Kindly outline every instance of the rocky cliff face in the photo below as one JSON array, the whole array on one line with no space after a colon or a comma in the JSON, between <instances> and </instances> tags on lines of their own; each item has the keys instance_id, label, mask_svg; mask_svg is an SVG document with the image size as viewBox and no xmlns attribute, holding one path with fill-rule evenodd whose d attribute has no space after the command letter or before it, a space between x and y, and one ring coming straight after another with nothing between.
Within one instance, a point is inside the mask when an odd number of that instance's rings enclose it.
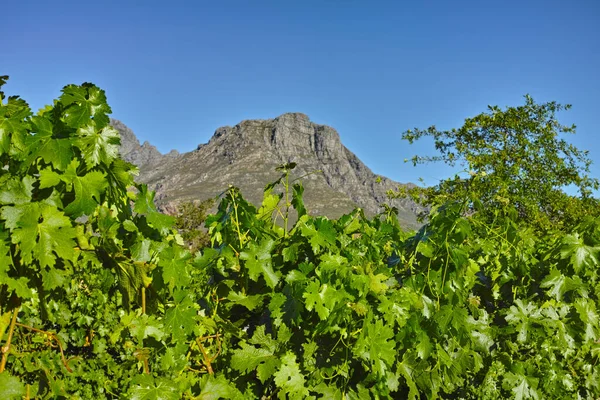
<instances>
[{"instance_id":1,"label":"rocky cliff face","mask_svg":"<svg viewBox=\"0 0 600 400\"><path fill-rule=\"evenodd\" d=\"M271 120L246 120L235 126L218 128L207 144L201 144L192 152L180 154L172 152L163 156L147 142L141 145L131 130L119 121L113 121L113 125L122 135L121 151L125 159L137 165L140 169L139 180L146 183L157 192L157 200L162 207L184 200L201 200L215 196L227 189L229 184L239 187L246 198L259 205L265 185L281 176L274 168L284 163L295 162L297 166L292 175L296 177L303 176L302 180L305 187L305 202L310 213L336 218L359 206L372 215L380 211L382 203L387 202L386 191L397 188L400 184L383 177L377 182L377 176L341 143L339 135L335 129L311 122L306 115L299 113L288 113ZM409 200L394 200L393 205L399 208L401 221L408 227L417 227L416 214L419 208Z\"/></svg>"}]
</instances>

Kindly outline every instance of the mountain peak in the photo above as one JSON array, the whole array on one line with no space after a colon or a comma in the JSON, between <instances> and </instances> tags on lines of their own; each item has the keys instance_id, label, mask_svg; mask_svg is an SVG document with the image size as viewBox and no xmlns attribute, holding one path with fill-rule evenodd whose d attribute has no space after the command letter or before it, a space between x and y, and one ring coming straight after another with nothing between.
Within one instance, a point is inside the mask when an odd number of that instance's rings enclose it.
<instances>
[{"instance_id":1,"label":"mountain peak","mask_svg":"<svg viewBox=\"0 0 600 400\"><path fill-rule=\"evenodd\" d=\"M163 159L176 157L180 153L176 150L172 150L166 155L161 154L155 146L146 141L142 144L132 130L122 122L119 120L111 118L110 123L112 127L119 131L121 138L120 155L127 161L132 163L141 168L143 166L148 166L160 163Z\"/></svg>"},{"instance_id":2,"label":"mountain peak","mask_svg":"<svg viewBox=\"0 0 600 400\"><path fill-rule=\"evenodd\" d=\"M388 202L386 194L389 189L396 189L400 184L384 178L377 182L377 176L355 155L342 144L339 134L334 128L312 122L306 114L293 112L283 114L273 119L261 120L245 120L232 127L224 126L217 129L207 144L199 144L196 150L188 153L162 156L153 146L144 144L136 149L129 149L130 160L140 168L139 180L149 184L150 188L157 191L157 199L163 205L172 205L184 200L203 200L222 193L230 184L239 187L246 198L258 205L262 202L262 191L266 184L277 179L281 174L274 169L282 164L294 161L297 165L293 177L303 176L306 207L315 214L336 218L359 206L371 215L381 211L383 202ZM411 228L418 226L416 219L417 206L409 200L393 200L392 204L400 210L400 219ZM117 123L116 128L121 130L122 126ZM154 158L157 152L161 158ZM131 133L124 131L125 137Z\"/></svg>"},{"instance_id":3,"label":"mountain peak","mask_svg":"<svg viewBox=\"0 0 600 400\"><path fill-rule=\"evenodd\" d=\"M281 121L302 121L302 123L309 123L310 121L309 117L306 114L298 112L290 112L282 114L274 119L274 120Z\"/></svg>"}]
</instances>

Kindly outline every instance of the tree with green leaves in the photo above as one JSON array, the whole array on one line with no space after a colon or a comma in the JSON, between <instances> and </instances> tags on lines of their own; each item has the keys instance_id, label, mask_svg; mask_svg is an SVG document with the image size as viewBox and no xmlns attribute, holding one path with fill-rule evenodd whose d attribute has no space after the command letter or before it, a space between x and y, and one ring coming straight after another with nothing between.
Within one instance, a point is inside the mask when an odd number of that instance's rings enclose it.
<instances>
[{"instance_id":1,"label":"tree with green leaves","mask_svg":"<svg viewBox=\"0 0 600 400\"><path fill-rule=\"evenodd\" d=\"M457 175L429 188L412 190L413 197L428 206L435 206L450 201L481 201L483 214L491 216L508 206L516 210L520 219L537 228L566 228L574 226L587 215L599 215L599 200L593 197L593 192L599 188L599 180L589 176L591 161L588 157L588 151L580 150L566 140L563 134L574 134L576 127L563 125L558 122L557 114L572 107L554 102L538 104L527 94L524 105L502 109L497 106L489 106L487 112L466 119L463 126L457 129L439 130L434 126L427 129L418 129L405 131L401 137L411 143L424 137L433 138L439 156L416 156L411 159L413 165L441 161L453 166L460 165L468 176ZM566 188L577 189L578 195L570 195L565 192Z\"/></svg>"}]
</instances>

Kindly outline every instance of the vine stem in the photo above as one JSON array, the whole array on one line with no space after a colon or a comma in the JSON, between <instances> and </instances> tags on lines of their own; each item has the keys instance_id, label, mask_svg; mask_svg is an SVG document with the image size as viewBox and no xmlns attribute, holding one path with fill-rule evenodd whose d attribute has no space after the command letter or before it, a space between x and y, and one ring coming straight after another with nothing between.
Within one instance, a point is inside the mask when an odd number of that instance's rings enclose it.
<instances>
[{"instance_id":1,"label":"vine stem","mask_svg":"<svg viewBox=\"0 0 600 400\"><path fill-rule=\"evenodd\" d=\"M240 276L242 280L241 284L242 286L242 293L246 294L248 287L248 278L247 274L241 267L239 260L239 251L242 251L245 244L246 234L242 235L240 227L239 217L238 212L238 205L235 200L235 193L230 189L229 195L230 195L233 206L235 217L234 222L237 233L240 246L238 251L230 245L234 250L236 254L237 261L240 266Z\"/></svg>"},{"instance_id":2,"label":"vine stem","mask_svg":"<svg viewBox=\"0 0 600 400\"><path fill-rule=\"evenodd\" d=\"M142 314L146 314L146 289L143 285L141 288L141 294L142 310ZM149 358L145 357L143 359L144 371L145 375L150 373L149 368L149 364L148 359ZM143 339L142 341L142 347L143 345Z\"/></svg>"},{"instance_id":3,"label":"vine stem","mask_svg":"<svg viewBox=\"0 0 600 400\"><path fill-rule=\"evenodd\" d=\"M245 241L242 235L240 228L238 212L238 206L235 200L235 197L233 193L231 193L231 197L234 209L235 219L235 224L240 244L240 252L243 247Z\"/></svg>"},{"instance_id":4,"label":"vine stem","mask_svg":"<svg viewBox=\"0 0 600 400\"><path fill-rule=\"evenodd\" d=\"M197 338L195 341L199 348L202 354L203 358L203 363L207 370L210 375L214 375L214 371L212 367L212 362L218 357L222 350L220 338L222 336L219 334L215 334ZM217 352L213 357L209 357L208 353L202 344L202 342L209 339L214 339L217 341L219 348Z\"/></svg>"},{"instance_id":5,"label":"vine stem","mask_svg":"<svg viewBox=\"0 0 600 400\"><path fill-rule=\"evenodd\" d=\"M197 339L197 343L202 354L205 367L206 367L208 372L210 375L214 375L214 372L212 368L211 361L204 347L201 342Z\"/></svg>"},{"instance_id":6,"label":"vine stem","mask_svg":"<svg viewBox=\"0 0 600 400\"><path fill-rule=\"evenodd\" d=\"M13 314L9 330L9 333L6 344L2 349L2 358L0 364L0 373L4 372L7 361L8 356L16 323L17 316L19 311L19 307L16 307L13 312Z\"/></svg>"},{"instance_id":7,"label":"vine stem","mask_svg":"<svg viewBox=\"0 0 600 400\"><path fill-rule=\"evenodd\" d=\"M71 373L74 371L69 367L68 362L76 357L73 357L68 360L65 358L63 349L62 344L60 340L56 334L52 332L39 329L23 324L19 323L15 323L15 325L32 331L46 335L56 342L58 346L63 364L68 372Z\"/></svg>"},{"instance_id":8,"label":"vine stem","mask_svg":"<svg viewBox=\"0 0 600 400\"><path fill-rule=\"evenodd\" d=\"M284 218L284 237L287 237L288 233L288 228L289 212L290 208L289 195L289 174L290 174L289 170L286 170L285 189L285 200L286 210Z\"/></svg>"},{"instance_id":9,"label":"vine stem","mask_svg":"<svg viewBox=\"0 0 600 400\"><path fill-rule=\"evenodd\" d=\"M146 314L146 288L143 286L142 285L141 292L142 311L142 314Z\"/></svg>"}]
</instances>

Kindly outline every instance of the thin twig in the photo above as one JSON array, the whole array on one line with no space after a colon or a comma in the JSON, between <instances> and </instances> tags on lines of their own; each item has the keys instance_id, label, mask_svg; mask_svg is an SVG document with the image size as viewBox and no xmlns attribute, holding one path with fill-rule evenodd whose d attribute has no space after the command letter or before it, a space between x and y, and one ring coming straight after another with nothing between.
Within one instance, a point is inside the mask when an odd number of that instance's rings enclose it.
<instances>
[{"instance_id":1,"label":"thin twig","mask_svg":"<svg viewBox=\"0 0 600 400\"><path fill-rule=\"evenodd\" d=\"M26 325L20 323L16 323L17 326L31 330L35 332L44 334L48 336L56 342L58 346L63 364L69 373L73 372L71 368L69 367L68 362L65 358L61 341L55 333L39 329Z\"/></svg>"},{"instance_id":2,"label":"thin twig","mask_svg":"<svg viewBox=\"0 0 600 400\"><path fill-rule=\"evenodd\" d=\"M9 330L9 333L6 344L2 349L2 358L0 364L0 373L4 372L7 361L8 353L9 353L13 335L16 323L17 315L18 315L19 307L14 309Z\"/></svg>"}]
</instances>

